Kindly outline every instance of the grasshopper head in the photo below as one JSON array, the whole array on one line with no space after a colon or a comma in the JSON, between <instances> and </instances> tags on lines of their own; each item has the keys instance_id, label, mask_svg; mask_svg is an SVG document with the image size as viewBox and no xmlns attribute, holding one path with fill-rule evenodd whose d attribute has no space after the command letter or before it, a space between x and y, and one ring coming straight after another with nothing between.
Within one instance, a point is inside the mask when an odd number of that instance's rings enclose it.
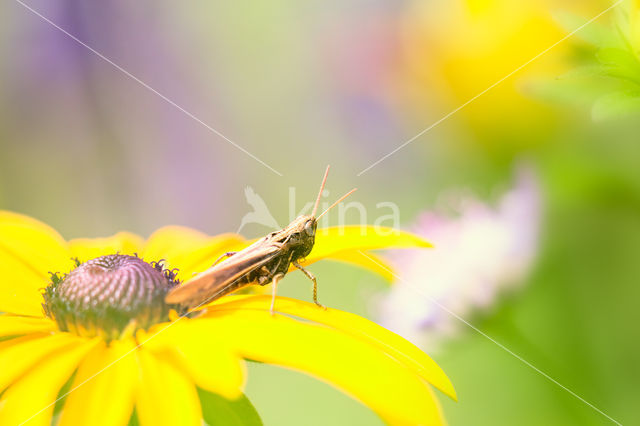
<instances>
[{"instance_id":1,"label":"grasshopper head","mask_svg":"<svg viewBox=\"0 0 640 426\"><path fill-rule=\"evenodd\" d=\"M315 238L315 235L317 227L317 221L315 217L311 216L303 216L304 220L305 218L303 230L307 237Z\"/></svg>"},{"instance_id":2,"label":"grasshopper head","mask_svg":"<svg viewBox=\"0 0 640 426\"><path fill-rule=\"evenodd\" d=\"M317 221L315 217L308 215L303 215L296 218L284 231L288 245L293 249L297 257L305 257L310 253L315 241L315 237L317 226Z\"/></svg>"},{"instance_id":3,"label":"grasshopper head","mask_svg":"<svg viewBox=\"0 0 640 426\"><path fill-rule=\"evenodd\" d=\"M316 217L316 213L319 205L329 171L329 167L327 167L311 215L302 215L298 217L286 228L273 236L280 235L282 239L281 242L285 242L292 251L295 259L306 257L311 251L314 245L317 225L318 220L325 214L348 196L356 190L354 189L350 191L335 202L323 212Z\"/></svg>"}]
</instances>

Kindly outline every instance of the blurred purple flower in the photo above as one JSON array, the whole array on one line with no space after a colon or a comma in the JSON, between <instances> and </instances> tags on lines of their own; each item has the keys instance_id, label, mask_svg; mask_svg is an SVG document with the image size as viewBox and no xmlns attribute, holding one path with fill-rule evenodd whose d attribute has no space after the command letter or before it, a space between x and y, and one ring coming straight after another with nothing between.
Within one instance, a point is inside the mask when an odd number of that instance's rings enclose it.
<instances>
[{"instance_id":1,"label":"blurred purple flower","mask_svg":"<svg viewBox=\"0 0 640 426\"><path fill-rule=\"evenodd\" d=\"M19 140L21 144L0 143L5 158L0 159L0 178L4 177L1 169L28 156L31 169L28 174L48 193L56 193L56 203L72 206L77 216L69 227L80 234L91 232L105 234L126 227L145 234L163 224L175 222L211 231L212 216L218 223L236 221L221 206L228 190L212 183L223 181L228 175L224 168L231 163L221 153L215 137L202 126L53 26L24 8L17 6L12 9L14 25L9 34L16 40L4 77L2 107L6 117L5 140ZM193 61L202 53L192 48L194 33L170 25L175 9L161 5L134 5L122 0L82 3L65 0L59 3L35 2L32 7L57 25L178 104L226 132L225 123L232 120L224 115L216 80L200 70L201 64ZM12 188L11 194L23 192L32 187L26 184L23 190ZM42 194L30 197L42 205ZM73 188L69 191L67 178L73 180Z\"/></svg>"},{"instance_id":2,"label":"blurred purple flower","mask_svg":"<svg viewBox=\"0 0 640 426\"><path fill-rule=\"evenodd\" d=\"M454 196L458 216L452 217L436 213L424 213L412 231L429 239L436 248L428 250L411 250L394 259L400 278L381 305L381 323L430 351L436 349L443 339L456 333L461 324L448 310L463 318L477 311L486 310L495 304L501 290L521 284L531 266L537 251L540 217L540 197L537 183L532 171L521 167L515 187L503 194L495 208L469 196Z\"/></svg>"}]
</instances>

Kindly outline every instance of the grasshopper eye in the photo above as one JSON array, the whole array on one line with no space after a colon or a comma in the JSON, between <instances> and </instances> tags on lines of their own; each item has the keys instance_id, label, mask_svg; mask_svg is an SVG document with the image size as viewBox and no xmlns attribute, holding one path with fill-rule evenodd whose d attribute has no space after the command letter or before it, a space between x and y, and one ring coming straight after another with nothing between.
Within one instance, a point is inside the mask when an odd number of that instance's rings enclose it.
<instances>
[{"instance_id":1,"label":"grasshopper eye","mask_svg":"<svg viewBox=\"0 0 640 426\"><path fill-rule=\"evenodd\" d=\"M304 229L307 235L312 236L314 235L315 231L312 221L308 221L305 225Z\"/></svg>"}]
</instances>

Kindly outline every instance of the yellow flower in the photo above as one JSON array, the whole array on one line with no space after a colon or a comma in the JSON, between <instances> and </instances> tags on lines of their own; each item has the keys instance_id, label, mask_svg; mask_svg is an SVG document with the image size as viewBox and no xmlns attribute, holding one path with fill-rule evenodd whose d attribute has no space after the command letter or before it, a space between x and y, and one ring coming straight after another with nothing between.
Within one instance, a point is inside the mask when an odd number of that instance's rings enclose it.
<instances>
[{"instance_id":1,"label":"yellow flower","mask_svg":"<svg viewBox=\"0 0 640 426\"><path fill-rule=\"evenodd\" d=\"M629 14L630 28L630 41L634 49L636 54L640 56L640 0L632 0L630 6Z\"/></svg>"},{"instance_id":2,"label":"yellow flower","mask_svg":"<svg viewBox=\"0 0 640 426\"><path fill-rule=\"evenodd\" d=\"M220 254L249 244L240 237L232 234L210 237L188 228L168 227L158 230L147 240L125 232L107 238L64 241L57 232L35 219L0 210L0 313L0 387L0 424L50 425L58 397L66 395L58 419L60 426L82 424L125 425L134 414L141 425L201 425L207 408L201 395L218 395L227 400L242 400L246 359L269 363L301 371L328 382L369 406L390 424L444 424L432 386L455 399L455 392L447 377L432 359L401 337L359 316L333 309L323 310L307 302L278 297L276 316L269 315L270 297L261 295L232 295L221 298L199 314L179 317L165 305L162 297L177 279L189 278L192 273L206 269ZM331 229L318 233L316 247L306 263L326 257L372 267L353 253L382 247L425 246L425 241L406 233L363 237L357 227L341 233ZM142 261L166 259L166 265Z\"/></svg>"},{"instance_id":3,"label":"yellow flower","mask_svg":"<svg viewBox=\"0 0 640 426\"><path fill-rule=\"evenodd\" d=\"M437 113L433 121L483 93L455 114L457 122L466 124L468 131L484 142L505 142L509 143L536 142L553 121L553 111L526 93L526 84L536 78L549 78L564 73L569 65L561 61L570 45L564 42L529 63L534 58L563 38L567 33L552 17L558 6L547 0L443 0L432 2L414 1L407 11L403 29L403 41L405 56L404 68L400 80L406 84L407 96L414 105L425 128L425 106ZM569 11L591 17L605 8L608 4L599 0L587 0L564 5ZM516 73L502 81L510 73Z\"/></svg>"}]
</instances>

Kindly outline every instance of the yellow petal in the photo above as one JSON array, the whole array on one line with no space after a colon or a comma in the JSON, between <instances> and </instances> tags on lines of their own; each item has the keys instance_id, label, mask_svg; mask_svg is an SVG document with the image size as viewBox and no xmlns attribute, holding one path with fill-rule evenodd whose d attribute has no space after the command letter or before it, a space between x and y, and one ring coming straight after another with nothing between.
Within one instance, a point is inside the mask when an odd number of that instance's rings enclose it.
<instances>
[{"instance_id":1,"label":"yellow petal","mask_svg":"<svg viewBox=\"0 0 640 426\"><path fill-rule=\"evenodd\" d=\"M138 358L140 367L141 381L136 401L136 408L139 421L142 426L179 426L183 425L190 426L200 426L202 422L200 402L193 382L175 366L161 357L157 357L143 346L138 350Z\"/></svg>"},{"instance_id":2,"label":"yellow petal","mask_svg":"<svg viewBox=\"0 0 640 426\"><path fill-rule=\"evenodd\" d=\"M74 239L69 241L69 246L73 257L77 258L82 262L98 257L117 253L131 255L141 252L145 241L139 236L135 234L127 232L120 232L112 236L103 238L88 238Z\"/></svg>"},{"instance_id":3,"label":"yellow petal","mask_svg":"<svg viewBox=\"0 0 640 426\"><path fill-rule=\"evenodd\" d=\"M383 227L379 227L368 225L356 226L333 227L318 229L316 235L315 245L311 253L306 259L306 263L312 263L323 258L332 257L339 253L347 251L365 251L379 249L406 248L413 248L420 247L427 248L432 246L429 242L418 236L407 232Z\"/></svg>"},{"instance_id":4,"label":"yellow petal","mask_svg":"<svg viewBox=\"0 0 640 426\"><path fill-rule=\"evenodd\" d=\"M426 381L453 399L457 399L455 390L450 380L434 360L420 349L402 337L373 322L354 314L330 308L323 310L312 304L288 298L277 297L275 309L279 312L292 315L337 329L354 337L376 346L409 368ZM218 310L231 310L238 309L259 310L268 313L270 309L271 297L267 296L229 296L222 299L229 302L216 304L210 308L212 313Z\"/></svg>"},{"instance_id":5,"label":"yellow petal","mask_svg":"<svg viewBox=\"0 0 640 426\"><path fill-rule=\"evenodd\" d=\"M29 217L5 211L0 211L0 269L4 272L0 282L0 311L26 315L39 316L43 315L41 304L42 300L41 291L49 282L49 272L68 272L73 264L67 244L57 232L43 223Z\"/></svg>"},{"instance_id":6,"label":"yellow petal","mask_svg":"<svg viewBox=\"0 0 640 426\"><path fill-rule=\"evenodd\" d=\"M208 322L202 322L195 319L180 318L173 323L155 329L144 337L139 332L138 341L143 342L144 347L158 356L162 356L165 360L169 360L182 369L198 387L219 394L228 399L235 399L241 397L245 382L246 372L244 360L235 355L227 343L211 332Z\"/></svg>"},{"instance_id":7,"label":"yellow petal","mask_svg":"<svg viewBox=\"0 0 640 426\"><path fill-rule=\"evenodd\" d=\"M390 424L405 425L440 425L444 423L439 405L428 384L412 371L375 346L331 328L324 326L300 322L281 315L272 316L267 312L251 310L235 310L223 312L213 310L210 316L199 321L212 321L212 325L233 344L240 355L246 358L290 368L310 374L328 382L367 405Z\"/></svg>"},{"instance_id":8,"label":"yellow petal","mask_svg":"<svg viewBox=\"0 0 640 426\"><path fill-rule=\"evenodd\" d=\"M5 341L0 343L0 366L4 366L0 371L0 392L10 385L18 378L42 359L46 357L51 353L73 342L78 341L78 337L65 333L56 333L52 335L41 333L35 333L29 335ZM5 368L5 366L10 366L10 368Z\"/></svg>"},{"instance_id":9,"label":"yellow petal","mask_svg":"<svg viewBox=\"0 0 640 426\"><path fill-rule=\"evenodd\" d=\"M55 323L51 320L47 318L36 318L5 314L0 316L0 337L15 336L39 332L52 331L57 328Z\"/></svg>"},{"instance_id":10,"label":"yellow petal","mask_svg":"<svg viewBox=\"0 0 640 426\"><path fill-rule=\"evenodd\" d=\"M343 262L361 267L377 274L384 278L386 281L391 282L395 278L392 272L393 270L393 266L379 256L371 252L349 251L336 253L326 260ZM291 271L297 269L293 267L289 270Z\"/></svg>"},{"instance_id":11,"label":"yellow petal","mask_svg":"<svg viewBox=\"0 0 640 426\"><path fill-rule=\"evenodd\" d=\"M138 379L138 372L136 358L135 342L131 339L113 341L108 347L101 341L85 358L79 367L64 405L59 424L61 426L74 425L126 425L132 413L134 394Z\"/></svg>"},{"instance_id":12,"label":"yellow petal","mask_svg":"<svg viewBox=\"0 0 640 426\"><path fill-rule=\"evenodd\" d=\"M58 392L71 376L80 361L97 342L85 340L78 340L64 347L50 355L16 382L4 393L0 402L0 424L7 425L46 426L50 424Z\"/></svg>"},{"instance_id":13,"label":"yellow petal","mask_svg":"<svg viewBox=\"0 0 640 426\"><path fill-rule=\"evenodd\" d=\"M179 268L178 279L185 280L191 278L194 273L203 271L209 268L218 257L244 241L241 236L234 234L224 234L214 237L210 237L202 233L189 228L177 226L169 226L160 229L152 234L148 240L142 253L142 257L147 261L157 261L161 259L166 260L167 268Z\"/></svg>"}]
</instances>

